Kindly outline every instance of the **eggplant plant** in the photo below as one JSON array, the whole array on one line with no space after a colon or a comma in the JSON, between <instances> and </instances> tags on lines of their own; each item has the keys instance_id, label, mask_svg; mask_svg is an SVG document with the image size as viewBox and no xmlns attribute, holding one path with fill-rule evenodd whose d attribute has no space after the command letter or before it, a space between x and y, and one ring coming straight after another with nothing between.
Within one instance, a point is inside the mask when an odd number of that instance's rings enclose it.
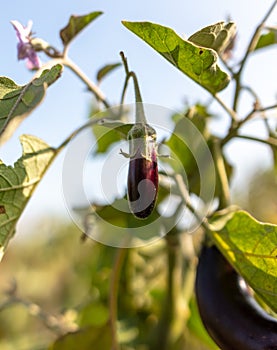
<instances>
[{"instance_id":1,"label":"eggplant plant","mask_svg":"<svg viewBox=\"0 0 277 350\"><path fill-rule=\"evenodd\" d=\"M70 306L70 312L66 313L61 305L59 315L52 315L34 302L22 298L14 285L6 293L0 308L0 318L3 310L12 312L11 305L19 305L43 321L46 329L47 346L40 344L29 348L46 348L54 350L72 349L133 350L235 349L256 350L277 349L277 221L266 222L240 207L232 197L231 186L235 170L225 150L239 139L264 145L272 157L272 172L277 170L277 141L276 102L265 106L255 89L244 79L245 67L255 52L274 47L276 43L276 28L268 22L277 4L275 0L254 31L242 59L236 58L234 47L238 39L235 22L220 21L200 29L186 40L169 27L147 21L139 22L122 21L122 28L128 29L181 73L207 92L210 100L185 105L184 111L170 113L170 127L166 136L161 136L148 106L143 102L136 73L130 69L123 50L116 61L105 65L97 71L95 83L69 56L71 43L80 32L103 14L98 11L79 16L73 15L60 31L62 48L58 49L43 39L35 37L31 29L32 21L26 27L17 21L11 21L18 41L18 59L26 60L27 68L35 72L33 78L24 85L18 85L8 77L0 77L0 143L4 144L19 125L42 102L48 88L65 75L67 68L76 75L92 95L92 110L86 123L82 124L55 147L35 136L21 135L22 155L13 166L0 162L0 255L4 256L26 206L46 172L62 151L70 153L72 143L82 137L84 129L94 138L96 146L88 158L94 164L102 155L108 165L110 183L118 175L109 158L112 152L122 160L121 154L128 159L128 170L124 182L124 192L108 203L94 200L84 207L68 208L80 212L81 220L76 223L82 231L82 242L93 241L91 246L76 245L82 261L72 268L82 274L87 269L90 274L90 281L85 294L89 296ZM123 71L123 85L119 102L112 105L99 84L116 69ZM70 187L78 188L83 182L84 163L79 163L83 158L75 153L75 158L68 157L71 168L64 166L64 175L71 180ZM222 133L210 126L210 121L215 121L220 113L228 128ZM134 85L134 113L125 100L131 79ZM247 127L256 120L263 126L263 134L246 134ZM251 102L245 115L240 108L243 94L249 94ZM67 296L77 286L76 282L69 286L59 277L61 288ZM226 102L220 93L228 89L232 96L231 102ZM119 148L125 140L129 143L128 153ZM160 146L168 151L168 157L159 156ZM79 168L79 178L73 175L72 167ZM211 100L218 107L215 113L210 107ZM47 64L42 64L39 55L47 57ZM162 117L161 108L151 107ZM51 299L58 289L52 289ZM153 90L158 85L153 80ZM46 285L37 281L36 285Z\"/></svg>"}]
</instances>

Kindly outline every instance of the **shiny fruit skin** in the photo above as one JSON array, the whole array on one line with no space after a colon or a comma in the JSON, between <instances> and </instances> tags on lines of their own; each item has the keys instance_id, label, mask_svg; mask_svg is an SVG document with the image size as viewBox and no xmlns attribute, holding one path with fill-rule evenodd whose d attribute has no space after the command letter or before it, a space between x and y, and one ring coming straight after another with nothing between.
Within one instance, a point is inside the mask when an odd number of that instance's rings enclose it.
<instances>
[{"instance_id":1,"label":"shiny fruit skin","mask_svg":"<svg viewBox=\"0 0 277 350\"><path fill-rule=\"evenodd\" d=\"M248 288L244 281L236 272L215 246L210 247L204 247L200 255L196 278L196 296L199 310L202 321L209 334L222 350L277 350L277 320L266 313L251 296Z\"/></svg>"},{"instance_id":2,"label":"shiny fruit skin","mask_svg":"<svg viewBox=\"0 0 277 350\"><path fill-rule=\"evenodd\" d=\"M128 190L128 199L131 212L138 218L145 219L150 216L155 206L158 190L158 169L157 158L156 135L155 130L147 124L137 124L130 130L128 138L130 142L130 156L128 176L128 182L127 186Z\"/></svg>"}]
</instances>

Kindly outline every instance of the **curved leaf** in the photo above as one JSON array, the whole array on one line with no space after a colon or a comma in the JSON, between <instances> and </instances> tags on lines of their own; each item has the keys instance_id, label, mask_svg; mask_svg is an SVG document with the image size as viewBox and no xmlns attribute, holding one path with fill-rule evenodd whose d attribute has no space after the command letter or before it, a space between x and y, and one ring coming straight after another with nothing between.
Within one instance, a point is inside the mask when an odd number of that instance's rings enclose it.
<instances>
[{"instance_id":1,"label":"curved leaf","mask_svg":"<svg viewBox=\"0 0 277 350\"><path fill-rule=\"evenodd\" d=\"M112 64L108 64L104 66L98 71L97 76L97 81L100 82L101 82L104 77L106 77L106 76L117 68L121 66L121 63L116 63Z\"/></svg>"},{"instance_id":2,"label":"curved leaf","mask_svg":"<svg viewBox=\"0 0 277 350\"><path fill-rule=\"evenodd\" d=\"M221 71L217 64L217 54L214 50L200 47L188 41L184 40L180 37L170 28L148 22L131 22L123 21L124 26L141 38L172 64L189 77L213 94L217 93L223 89L228 85L230 78L225 72Z\"/></svg>"},{"instance_id":3,"label":"curved leaf","mask_svg":"<svg viewBox=\"0 0 277 350\"><path fill-rule=\"evenodd\" d=\"M51 163L55 156L55 151L44 142L36 137L28 135L22 135L20 139L22 145L23 153L22 157L13 166L7 166L0 161L0 247L2 255L8 243L14 234L16 224L35 188L40 181L48 167Z\"/></svg>"},{"instance_id":4,"label":"curved leaf","mask_svg":"<svg viewBox=\"0 0 277 350\"><path fill-rule=\"evenodd\" d=\"M0 77L0 145L7 141L17 127L32 111L36 107L37 107L44 97L47 87L56 81L60 77L62 69L62 65L55 65L49 70L44 70L40 77L34 79L29 83L23 86L19 86L9 78L4 77Z\"/></svg>"},{"instance_id":5,"label":"curved leaf","mask_svg":"<svg viewBox=\"0 0 277 350\"><path fill-rule=\"evenodd\" d=\"M214 49L218 53L222 52L229 46L231 42L234 38L236 33L236 26L234 22L225 23L222 21L206 27L198 31L189 37L188 40L199 46L201 46Z\"/></svg>"},{"instance_id":6,"label":"curved leaf","mask_svg":"<svg viewBox=\"0 0 277 350\"><path fill-rule=\"evenodd\" d=\"M93 21L99 16L103 13L99 11L97 12L92 12L86 15L78 16L72 15L69 20L68 24L60 31L60 36L62 41L65 46L69 44L71 40L75 38L76 35L80 33L83 29Z\"/></svg>"},{"instance_id":7,"label":"curved leaf","mask_svg":"<svg viewBox=\"0 0 277 350\"><path fill-rule=\"evenodd\" d=\"M271 307L274 312L277 312L277 225L261 223L256 220L246 212L242 211L237 211L232 213L228 213L214 222L214 229L212 233L212 237L215 243L223 254L243 277L246 281L265 302Z\"/></svg>"}]
</instances>

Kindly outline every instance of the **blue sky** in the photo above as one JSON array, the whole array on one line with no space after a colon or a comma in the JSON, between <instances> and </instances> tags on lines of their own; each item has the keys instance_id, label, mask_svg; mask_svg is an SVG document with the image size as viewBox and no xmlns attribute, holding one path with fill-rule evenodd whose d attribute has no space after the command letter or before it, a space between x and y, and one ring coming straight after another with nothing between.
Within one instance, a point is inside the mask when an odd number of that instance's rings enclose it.
<instances>
[{"instance_id":1,"label":"blue sky","mask_svg":"<svg viewBox=\"0 0 277 350\"><path fill-rule=\"evenodd\" d=\"M19 84L25 84L31 79L32 73L28 72L23 62L18 62L16 56L16 39L14 31L9 21L15 19L24 24L30 19L34 21L33 30L37 36L43 38L57 48L61 48L59 31L67 22L71 14L81 15L93 11L104 11L103 15L81 33L72 44L68 55L94 80L97 70L105 64L119 61L119 51L124 50L130 65L138 75L144 102L159 105L179 111L186 99L191 103L199 101L207 102L209 95L163 59L149 47L122 26L121 20L147 20L171 27L181 36L186 37L205 26L229 17L236 22L238 29L238 38L235 55L241 56L256 26L272 3L272 0L216 1L212 0L208 2L199 0L189 1L173 0L169 1L153 0L128 1L50 0L41 2L30 0L5 1L2 7L2 13L0 19L1 70L0 75L9 77ZM8 143L0 149L0 158L11 165L21 154L18 136L24 133L33 134L40 137L50 144L56 146L72 131L83 123L86 119L89 108L90 96L81 82L70 72L65 70L61 79L49 89L45 100L20 127ZM28 205L18 227L26 233L28 224L34 217L57 212L67 217L67 211L63 200L61 177L63 154L61 154L40 184ZM245 71L244 80L254 87L265 105L274 103L276 98L276 60L276 49L263 50L252 57ZM239 166L236 176L237 183L243 184L247 172L260 166L270 164L270 157L264 146L250 144L247 148L245 142L238 142L228 148L228 154L234 164ZM106 80L101 87L112 103L118 103L124 76L123 72L119 69ZM226 117L220 107L213 103L212 108L220 117L212 126L214 131L220 133L227 127ZM240 109L242 116L251 106L246 95ZM229 102L232 92L232 87L221 93L221 97ZM261 130L254 121L247 131L258 134ZM277 13L276 9L268 21L276 25ZM128 94L128 102L133 102L132 90ZM41 55L42 60L47 59Z\"/></svg>"}]
</instances>

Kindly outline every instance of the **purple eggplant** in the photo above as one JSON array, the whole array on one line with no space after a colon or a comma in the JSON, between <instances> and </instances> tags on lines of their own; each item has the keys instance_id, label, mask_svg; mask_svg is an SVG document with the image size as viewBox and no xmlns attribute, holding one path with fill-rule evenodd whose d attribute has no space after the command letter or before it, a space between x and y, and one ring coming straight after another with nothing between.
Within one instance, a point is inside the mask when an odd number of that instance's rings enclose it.
<instances>
[{"instance_id":1,"label":"purple eggplant","mask_svg":"<svg viewBox=\"0 0 277 350\"><path fill-rule=\"evenodd\" d=\"M155 206L158 189L158 171L157 156L156 133L154 129L147 124L137 123L131 129L128 134L128 139L130 143L130 157L128 177L128 199L131 212L138 218L145 219L151 214Z\"/></svg>"},{"instance_id":2,"label":"purple eggplant","mask_svg":"<svg viewBox=\"0 0 277 350\"><path fill-rule=\"evenodd\" d=\"M222 350L277 350L277 319L267 314L258 304L249 293L249 289L243 280L219 251L215 246L210 247L204 247L200 255L196 278L196 294L199 311L202 321L208 332L213 339Z\"/></svg>"}]
</instances>

